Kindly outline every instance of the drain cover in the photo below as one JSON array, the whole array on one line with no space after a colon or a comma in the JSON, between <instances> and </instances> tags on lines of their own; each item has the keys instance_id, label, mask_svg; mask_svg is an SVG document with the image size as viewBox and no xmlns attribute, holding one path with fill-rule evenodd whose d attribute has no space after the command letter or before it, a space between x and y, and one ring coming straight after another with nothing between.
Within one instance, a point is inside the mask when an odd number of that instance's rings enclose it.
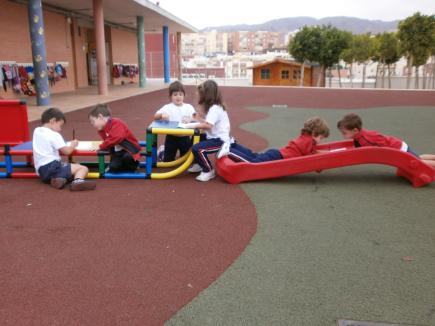
<instances>
[{"instance_id":1,"label":"drain cover","mask_svg":"<svg viewBox=\"0 0 435 326\"><path fill-rule=\"evenodd\" d=\"M417 325L401 324L393 324L381 322L360 321L348 320L338 320L337 325L338 326L415 326Z\"/></svg>"}]
</instances>

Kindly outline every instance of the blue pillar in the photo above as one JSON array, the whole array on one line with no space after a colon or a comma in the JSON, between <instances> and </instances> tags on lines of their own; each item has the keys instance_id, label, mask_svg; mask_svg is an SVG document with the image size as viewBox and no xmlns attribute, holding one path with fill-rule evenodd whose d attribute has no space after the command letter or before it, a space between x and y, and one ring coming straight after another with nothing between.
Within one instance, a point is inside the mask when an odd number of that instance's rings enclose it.
<instances>
[{"instance_id":1,"label":"blue pillar","mask_svg":"<svg viewBox=\"0 0 435 326\"><path fill-rule=\"evenodd\" d=\"M169 84L170 80L170 59L169 38L169 33L168 26L163 26L163 42L164 72L164 82Z\"/></svg>"},{"instance_id":2,"label":"blue pillar","mask_svg":"<svg viewBox=\"0 0 435 326\"><path fill-rule=\"evenodd\" d=\"M145 46L144 25L144 17L142 16L137 16L137 32L138 54L139 76L139 87L141 88L145 87L146 81L146 75L145 54Z\"/></svg>"},{"instance_id":3,"label":"blue pillar","mask_svg":"<svg viewBox=\"0 0 435 326\"><path fill-rule=\"evenodd\" d=\"M37 106L50 105L50 95L49 90L47 69L46 56L45 33L43 20L43 16L41 0L29 0L28 5L28 14L32 55L37 101Z\"/></svg>"}]
</instances>

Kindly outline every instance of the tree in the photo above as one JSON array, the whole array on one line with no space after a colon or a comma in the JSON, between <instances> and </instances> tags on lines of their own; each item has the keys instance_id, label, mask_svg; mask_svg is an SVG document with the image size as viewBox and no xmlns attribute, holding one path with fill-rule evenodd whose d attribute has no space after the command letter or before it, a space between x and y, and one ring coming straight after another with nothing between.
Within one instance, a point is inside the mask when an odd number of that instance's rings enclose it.
<instances>
[{"instance_id":1,"label":"tree","mask_svg":"<svg viewBox=\"0 0 435 326\"><path fill-rule=\"evenodd\" d=\"M385 70L385 63L382 61L380 53L380 33L373 38L373 52L372 61L377 63L376 67L375 80L374 88L378 88L378 81L379 71L381 71L382 83L381 87L384 88Z\"/></svg>"},{"instance_id":2,"label":"tree","mask_svg":"<svg viewBox=\"0 0 435 326\"><path fill-rule=\"evenodd\" d=\"M391 88L391 65L395 63L399 60L401 56L399 48L399 42L397 37L395 33L391 33L385 32L386 33L379 34L376 38L377 42L375 48L375 58L378 58L379 63L382 64L382 88L384 88L385 66L386 64L388 71L388 80L389 88Z\"/></svg>"},{"instance_id":3,"label":"tree","mask_svg":"<svg viewBox=\"0 0 435 326\"><path fill-rule=\"evenodd\" d=\"M321 27L321 39L322 41L319 56L317 60L321 66L323 71L323 75L325 74L325 70L329 69L339 62L341 53L345 49L349 47L350 40L348 34L341 31L336 28L329 25L325 26L325 25ZM320 79L319 77L318 82L319 84Z\"/></svg>"},{"instance_id":4,"label":"tree","mask_svg":"<svg viewBox=\"0 0 435 326\"><path fill-rule=\"evenodd\" d=\"M431 69L432 89L435 89L435 44L434 44L431 50L431 56L432 60Z\"/></svg>"},{"instance_id":5,"label":"tree","mask_svg":"<svg viewBox=\"0 0 435 326\"><path fill-rule=\"evenodd\" d=\"M355 57L355 61L359 63L359 64L363 64L363 71L362 88L366 87L365 86L366 70L366 66L369 60L373 57L374 53L374 42L370 34L362 34L358 35L355 35L353 39L353 48Z\"/></svg>"},{"instance_id":6,"label":"tree","mask_svg":"<svg viewBox=\"0 0 435 326\"><path fill-rule=\"evenodd\" d=\"M341 59L343 59L343 52L351 47L351 45L353 37L352 33L347 31L341 31L343 38L345 42L345 47L344 47L339 55L338 61L340 62ZM336 66L337 66L337 69L339 81L339 87L342 88L341 75L341 70L340 72L341 66L339 62Z\"/></svg>"},{"instance_id":7,"label":"tree","mask_svg":"<svg viewBox=\"0 0 435 326\"><path fill-rule=\"evenodd\" d=\"M329 25L327 26L306 26L300 30L289 44L289 52L296 60L302 64L301 77L301 85L303 85L303 75L304 65L306 61L315 62L319 63L321 67L317 84L317 86L320 86L320 81L325 73L325 69L333 67L335 63L339 63L340 55L344 48L349 46L350 39L349 34L339 30L336 28Z\"/></svg>"},{"instance_id":8,"label":"tree","mask_svg":"<svg viewBox=\"0 0 435 326\"><path fill-rule=\"evenodd\" d=\"M401 48L407 59L407 88L410 88L411 76L412 72L411 68L416 66L416 72L418 73L418 67L423 64L426 63L431 53L431 50L435 41L435 16L433 15L429 16L421 14L418 12L413 15L400 22L399 25L398 37L400 41ZM416 86L418 86L418 74L416 76Z\"/></svg>"},{"instance_id":9,"label":"tree","mask_svg":"<svg viewBox=\"0 0 435 326\"><path fill-rule=\"evenodd\" d=\"M316 61L318 51L321 45L321 32L319 26L304 26L294 37L289 44L289 53L293 56L296 61L301 63L300 86L303 86L304 76L304 66L307 61Z\"/></svg>"},{"instance_id":10,"label":"tree","mask_svg":"<svg viewBox=\"0 0 435 326\"><path fill-rule=\"evenodd\" d=\"M353 45L354 44L353 39L354 36L352 34L352 38L350 42L350 46L348 48L344 49L340 55L340 57L345 63L349 65L349 76L351 88L353 88L353 64L355 60L355 53Z\"/></svg>"}]
</instances>

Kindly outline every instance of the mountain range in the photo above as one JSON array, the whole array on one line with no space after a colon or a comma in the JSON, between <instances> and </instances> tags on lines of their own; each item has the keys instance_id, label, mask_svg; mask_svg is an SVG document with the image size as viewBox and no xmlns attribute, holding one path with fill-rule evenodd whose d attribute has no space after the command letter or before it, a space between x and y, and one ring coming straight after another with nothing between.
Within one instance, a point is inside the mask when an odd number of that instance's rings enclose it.
<instances>
[{"instance_id":1,"label":"mountain range","mask_svg":"<svg viewBox=\"0 0 435 326\"><path fill-rule=\"evenodd\" d=\"M375 34L390 31L394 31L397 29L399 21L387 21L362 19L353 17L338 16L336 17L329 17L318 19L310 17L294 17L284 18L268 21L264 23L249 25L245 24L210 27L205 28L202 32L208 32L212 30L216 30L220 32L251 31L291 32L301 28L306 25L308 26L317 25L327 25L329 24L339 29L349 31L355 34L370 33Z\"/></svg>"}]
</instances>

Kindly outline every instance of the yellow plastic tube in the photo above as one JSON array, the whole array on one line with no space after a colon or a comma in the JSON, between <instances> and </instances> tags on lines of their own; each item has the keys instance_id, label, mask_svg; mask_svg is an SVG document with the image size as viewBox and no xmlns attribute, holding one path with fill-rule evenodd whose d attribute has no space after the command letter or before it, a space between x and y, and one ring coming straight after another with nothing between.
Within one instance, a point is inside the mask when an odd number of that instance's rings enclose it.
<instances>
[{"instance_id":1,"label":"yellow plastic tube","mask_svg":"<svg viewBox=\"0 0 435 326\"><path fill-rule=\"evenodd\" d=\"M91 179L96 179L100 178L100 173L96 172L89 172L86 177L86 178Z\"/></svg>"},{"instance_id":2,"label":"yellow plastic tube","mask_svg":"<svg viewBox=\"0 0 435 326\"><path fill-rule=\"evenodd\" d=\"M183 135L187 136L190 135L194 135L194 129L176 129L156 128L152 128L151 130L152 134L158 134L177 135Z\"/></svg>"},{"instance_id":3,"label":"yellow plastic tube","mask_svg":"<svg viewBox=\"0 0 435 326\"><path fill-rule=\"evenodd\" d=\"M194 159L193 153L191 151L185 155L189 155L188 156L184 163L177 168L171 171L162 173L151 173L151 179L166 179L174 177L180 174L186 170L187 170L189 166L190 166ZM199 135L195 135L193 138L193 144L195 144L199 142Z\"/></svg>"},{"instance_id":4,"label":"yellow plastic tube","mask_svg":"<svg viewBox=\"0 0 435 326\"><path fill-rule=\"evenodd\" d=\"M160 168L165 168L177 166L184 162L188 157L190 152L187 152L186 154L179 158L173 161L169 162L157 162L157 164L156 166Z\"/></svg>"}]
</instances>

